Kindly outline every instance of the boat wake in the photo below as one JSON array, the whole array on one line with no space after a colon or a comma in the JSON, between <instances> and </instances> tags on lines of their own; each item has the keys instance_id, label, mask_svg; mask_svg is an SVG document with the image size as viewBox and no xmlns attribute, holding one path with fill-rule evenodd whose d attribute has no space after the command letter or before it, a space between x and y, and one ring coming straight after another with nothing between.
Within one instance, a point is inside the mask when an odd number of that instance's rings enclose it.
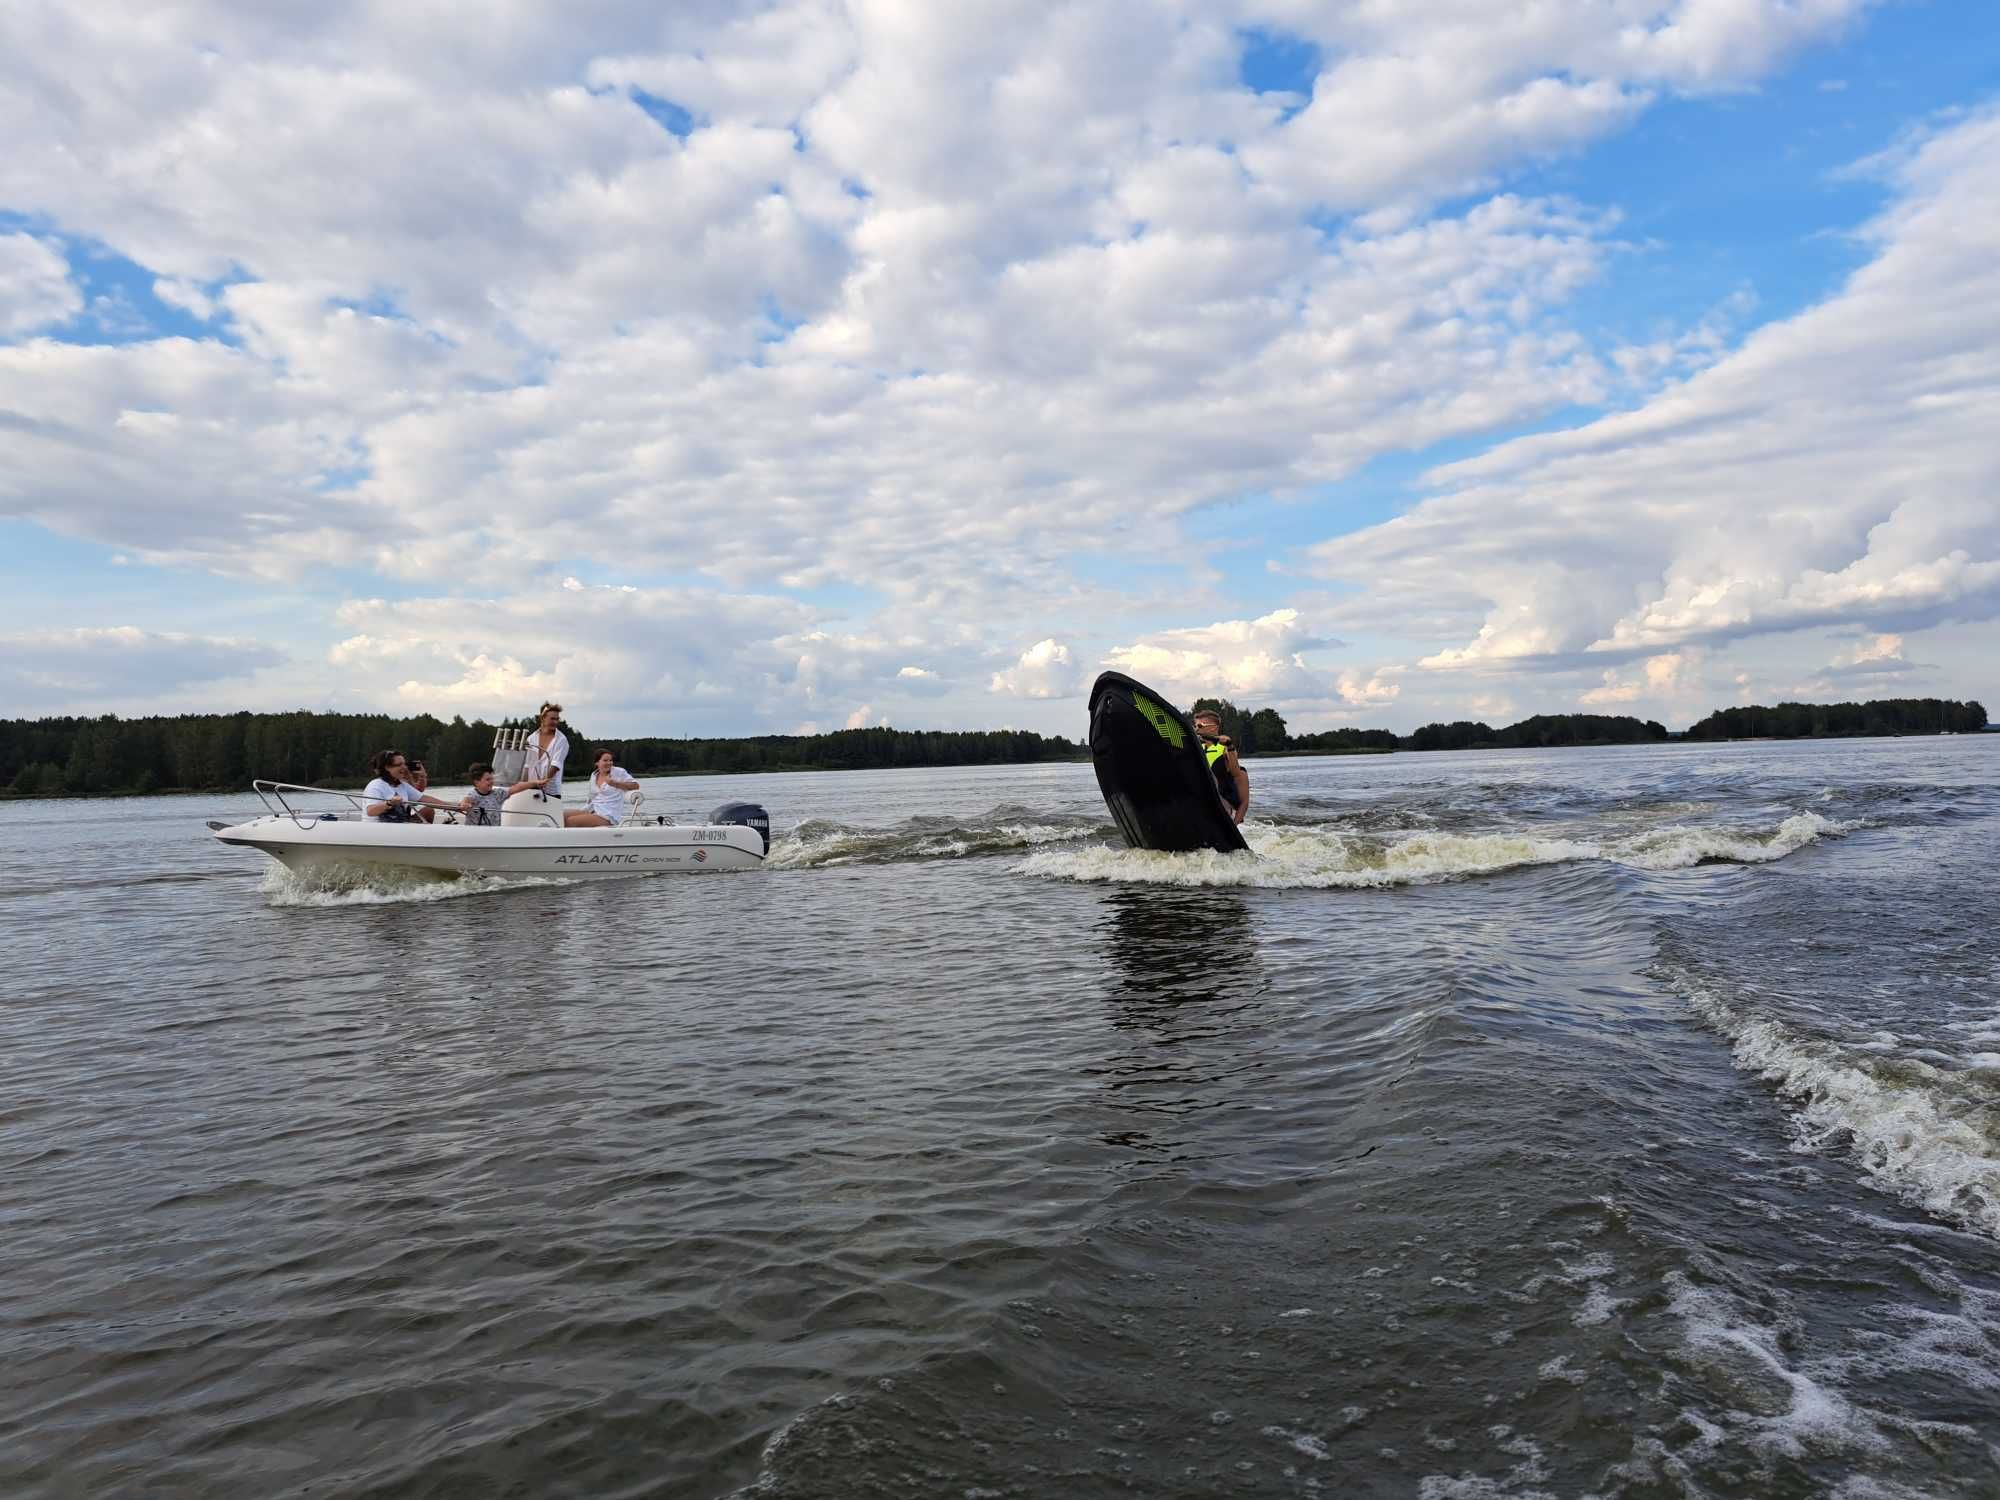
<instances>
[{"instance_id":1,"label":"boat wake","mask_svg":"<svg viewBox=\"0 0 2000 1500\"><path fill-rule=\"evenodd\" d=\"M435 902L531 886L560 886L576 882L546 877L499 878L470 875L453 877L409 868L328 866L300 873L273 862L263 879L259 890L268 905L280 908L329 908Z\"/></svg>"},{"instance_id":2,"label":"boat wake","mask_svg":"<svg viewBox=\"0 0 2000 1500\"><path fill-rule=\"evenodd\" d=\"M1102 838L1113 831L1106 821L1051 817L1018 807L1003 807L970 821L921 816L887 829L860 828L824 820L809 820L773 839L767 861L768 868L789 869L973 857Z\"/></svg>"},{"instance_id":3,"label":"boat wake","mask_svg":"<svg viewBox=\"0 0 2000 1500\"><path fill-rule=\"evenodd\" d=\"M1243 830L1256 858L1206 852L1174 854L1106 846L1038 851L1021 863L1022 873L1048 878L1088 881L1125 881L1184 886L1333 889L1432 883L1548 864L1602 861L1648 870L1675 870L1708 863L1754 864L1776 861L1824 838L1846 833L1852 828L1807 811L1788 817L1772 828L1670 825L1609 837L1537 835L1516 832L1364 834L1340 827L1248 823Z\"/></svg>"},{"instance_id":4,"label":"boat wake","mask_svg":"<svg viewBox=\"0 0 2000 1500\"><path fill-rule=\"evenodd\" d=\"M1870 1178L1899 1197L1950 1221L2000 1238L2000 1057L1985 1052L1963 1060L1930 1050L1928 1060L1902 1053L1891 1036L1857 1042L1812 1036L1777 1019L1755 1015L1742 1003L1730 1003L1714 988L1682 973L1668 976L1698 1016L1730 1043L1737 1066L1771 1084L1790 1108L1794 1150L1816 1153L1845 1147Z\"/></svg>"}]
</instances>

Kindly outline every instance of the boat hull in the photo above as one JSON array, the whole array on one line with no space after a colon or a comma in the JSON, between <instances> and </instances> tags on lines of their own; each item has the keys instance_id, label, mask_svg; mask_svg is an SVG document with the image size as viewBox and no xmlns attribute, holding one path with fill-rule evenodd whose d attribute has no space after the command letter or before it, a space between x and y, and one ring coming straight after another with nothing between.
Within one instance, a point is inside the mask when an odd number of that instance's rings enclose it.
<instances>
[{"instance_id":1,"label":"boat hull","mask_svg":"<svg viewBox=\"0 0 2000 1500\"><path fill-rule=\"evenodd\" d=\"M642 874L688 874L753 869L765 863L764 838L753 828L735 825L656 825L594 829L515 828L444 824L396 824L274 815L212 830L219 843L258 849L295 871L370 867L504 878L596 878Z\"/></svg>"}]
</instances>

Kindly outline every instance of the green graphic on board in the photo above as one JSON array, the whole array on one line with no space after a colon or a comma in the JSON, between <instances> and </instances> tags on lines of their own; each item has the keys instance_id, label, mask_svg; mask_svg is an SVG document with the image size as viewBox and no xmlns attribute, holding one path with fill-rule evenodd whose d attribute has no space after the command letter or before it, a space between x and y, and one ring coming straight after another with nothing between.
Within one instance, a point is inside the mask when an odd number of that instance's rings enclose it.
<instances>
[{"instance_id":1,"label":"green graphic on board","mask_svg":"<svg viewBox=\"0 0 2000 1500\"><path fill-rule=\"evenodd\" d=\"M1183 748L1186 742L1186 736L1177 717L1139 692L1134 691L1131 695L1134 706L1155 728L1162 738L1177 750Z\"/></svg>"}]
</instances>

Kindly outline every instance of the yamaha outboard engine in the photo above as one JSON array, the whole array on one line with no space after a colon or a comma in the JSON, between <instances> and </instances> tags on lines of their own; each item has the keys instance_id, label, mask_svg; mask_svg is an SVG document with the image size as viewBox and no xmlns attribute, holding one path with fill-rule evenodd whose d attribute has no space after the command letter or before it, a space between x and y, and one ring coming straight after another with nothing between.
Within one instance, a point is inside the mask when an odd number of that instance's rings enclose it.
<instances>
[{"instance_id":1,"label":"yamaha outboard engine","mask_svg":"<svg viewBox=\"0 0 2000 1500\"><path fill-rule=\"evenodd\" d=\"M760 833L765 851L768 855L770 844L770 824L768 814L762 805L746 802L728 802L713 811L706 820L713 825L739 825L751 828Z\"/></svg>"}]
</instances>

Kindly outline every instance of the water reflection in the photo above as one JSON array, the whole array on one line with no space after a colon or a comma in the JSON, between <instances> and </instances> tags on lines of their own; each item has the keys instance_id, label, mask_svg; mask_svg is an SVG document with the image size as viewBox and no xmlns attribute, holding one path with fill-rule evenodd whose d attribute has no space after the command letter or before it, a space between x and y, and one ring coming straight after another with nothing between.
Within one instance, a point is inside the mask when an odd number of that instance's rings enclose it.
<instances>
[{"instance_id":1,"label":"water reflection","mask_svg":"<svg viewBox=\"0 0 2000 1500\"><path fill-rule=\"evenodd\" d=\"M1210 888L1190 889L1146 885L1114 888L1106 893L1100 929L1116 980L1114 1025L1170 1025L1179 1006L1235 1007L1264 984L1249 907L1238 891Z\"/></svg>"},{"instance_id":2,"label":"water reflection","mask_svg":"<svg viewBox=\"0 0 2000 1500\"><path fill-rule=\"evenodd\" d=\"M1244 1106L1252 1092L1249 1076L1261 1070L1259 1004L1270 983L1260 960L1250 908L1239 892L1137 885L1106 891L1098 931L1108 961L1104 996L1111 1025L1125 1035L1125 1044L1088 1071L1100 1077L1112 1107L1137 1120L1103 1135L1104 1141L1162 1160L1184 1160L1210 1153L1177 1125L1167 1126L1162 1118Z\"/></svg>"}]
</instances>

